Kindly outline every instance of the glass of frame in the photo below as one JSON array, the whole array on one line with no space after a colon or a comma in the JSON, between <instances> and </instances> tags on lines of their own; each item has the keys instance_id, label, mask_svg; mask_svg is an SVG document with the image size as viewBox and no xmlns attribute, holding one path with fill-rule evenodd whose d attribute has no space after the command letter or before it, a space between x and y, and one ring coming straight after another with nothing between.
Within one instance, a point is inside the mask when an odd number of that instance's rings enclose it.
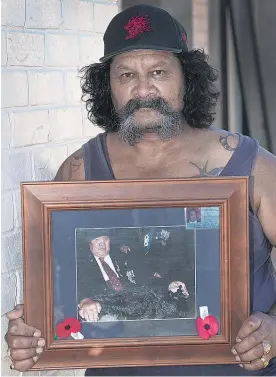
<instances>
[{"instance_id":1,"label":"glass of frame","mask_svg":"<svg viewBox=\"0 0 276 377\"><path fill-rule=\"evenodd\" d=\"M230 351L237 333L249 313L248 196L248 179L244 177L137 181L75 182L35 182L22 184L23 238L25 321L42 330L42 335L46 340L46 350L32 369L55 369L120 366L171 365L226 363L236 363ZM207 314L215 318L218 328L216 335L204 340L196 319Z\"/></svg>"}]
</instances>

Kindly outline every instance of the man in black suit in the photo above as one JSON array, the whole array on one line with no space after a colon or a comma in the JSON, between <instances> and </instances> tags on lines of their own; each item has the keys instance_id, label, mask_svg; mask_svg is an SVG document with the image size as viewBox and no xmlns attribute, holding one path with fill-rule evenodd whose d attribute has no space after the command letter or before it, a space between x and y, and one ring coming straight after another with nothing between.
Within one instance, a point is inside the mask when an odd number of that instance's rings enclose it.
<instances>
[{"instance_id":1,"label":"man in black suit","mask_svg":"<svg viewBox=\"0 0 276 377\"><path fill-rule=\"evenodd\" d=\"M157 318L165 318L177 316L177 312L179 308L179 302L188 300L189 294L183 278L183 269L184 259L179 260L179 252L169 245L170 232L160 228L158 232L149 228L146 230L154 234L154 241L149 252L141 242L137 242L137 229L121 229L120 234L112 234L108 236L106 232L89 241L91 255L90 262L83 262L78 269L78 283L79 313L80 317L87 321L98 321L101 314L110 314L122 319ZM123 244L120 240L130 239L128 245ZM143 240L148 239L144 234Z\"/></svg>"},{"instance_id":2,"label":"man in black suit","mask_svg":"<svg viewBox=\"0 0 276 377\"><path fill-rule=\"evenodd\" d=\"M102 308L100 302L94 299L97 297L106 295L111 292L118 293L122 291L127 286L136 284L136 277L132 268L128 263L127 255L131 250L122 247L119 249L113 246L111 253L110 237L107 232L100 232L96 238L90 240L89 245L90 252L91 252L89 261L85 260L80 264L78 266L78 283L79 315L87 321L97 321Z\"/></svg>"}]
</instances>

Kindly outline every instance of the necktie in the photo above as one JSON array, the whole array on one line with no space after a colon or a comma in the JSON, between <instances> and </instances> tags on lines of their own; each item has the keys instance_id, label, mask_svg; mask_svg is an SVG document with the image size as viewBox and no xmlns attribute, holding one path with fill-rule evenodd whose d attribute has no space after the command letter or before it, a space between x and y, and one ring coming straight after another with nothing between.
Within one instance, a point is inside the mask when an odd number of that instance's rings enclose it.
<instances>
[{"instance_id":1,"label":"necktie","mask_svg":"<svg viewBox=\"0 0 276 377\"><path fill-rule=\"evenodd\" d=\"M111 268L104 260L104 258L99 258L101 262L102 266L108 277L110 282L113 289L117 291L121 291L123 287L122 288L122 284L120 280L117 276L116 274Z\"/></svg>"}]
</instances>

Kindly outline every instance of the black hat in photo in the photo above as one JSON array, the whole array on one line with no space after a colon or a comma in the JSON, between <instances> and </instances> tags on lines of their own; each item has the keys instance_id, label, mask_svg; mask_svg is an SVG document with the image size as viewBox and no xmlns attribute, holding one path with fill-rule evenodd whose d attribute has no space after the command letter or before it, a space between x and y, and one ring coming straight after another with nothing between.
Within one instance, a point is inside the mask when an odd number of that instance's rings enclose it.
<instances>
[{"instance_id":1,"label":"black hat in photo","mask_svg":"<svg viewBox=\"0 0 276 377\"><path fill-rule=\"evenodd\" d=\"M160 8L149 5L139 4L128 8L115 16L111 21L104 35L104 55L99 61L104 62L118 54L129 51L140 49L147 49L168 51L176 53L188 52L187 41L187 33L181 24L167 12Z\"/></svg>"}]
</instances>

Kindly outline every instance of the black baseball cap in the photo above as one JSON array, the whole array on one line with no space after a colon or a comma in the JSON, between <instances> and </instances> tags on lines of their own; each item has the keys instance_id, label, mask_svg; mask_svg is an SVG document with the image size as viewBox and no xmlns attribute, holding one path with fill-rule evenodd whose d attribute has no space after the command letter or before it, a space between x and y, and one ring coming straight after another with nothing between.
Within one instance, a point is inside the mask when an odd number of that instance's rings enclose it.
<instances>
[{"instance_id":1,"label":"black baseball cap","mask_svg":"<svg viewBox=\"0 0 276 377\"><path fill-rule=\"evenodd\" d=\"M104 55L99 61L104 62L118 54L129 51L139 49L146 49L170 51L175 53L188 52L187 39L187 34L183 26L173 17L163 9L149 5L139 4L128 8L118 14L113 18L108 26L103 38L104 42Z\"/></svg>"}]
</instances>

